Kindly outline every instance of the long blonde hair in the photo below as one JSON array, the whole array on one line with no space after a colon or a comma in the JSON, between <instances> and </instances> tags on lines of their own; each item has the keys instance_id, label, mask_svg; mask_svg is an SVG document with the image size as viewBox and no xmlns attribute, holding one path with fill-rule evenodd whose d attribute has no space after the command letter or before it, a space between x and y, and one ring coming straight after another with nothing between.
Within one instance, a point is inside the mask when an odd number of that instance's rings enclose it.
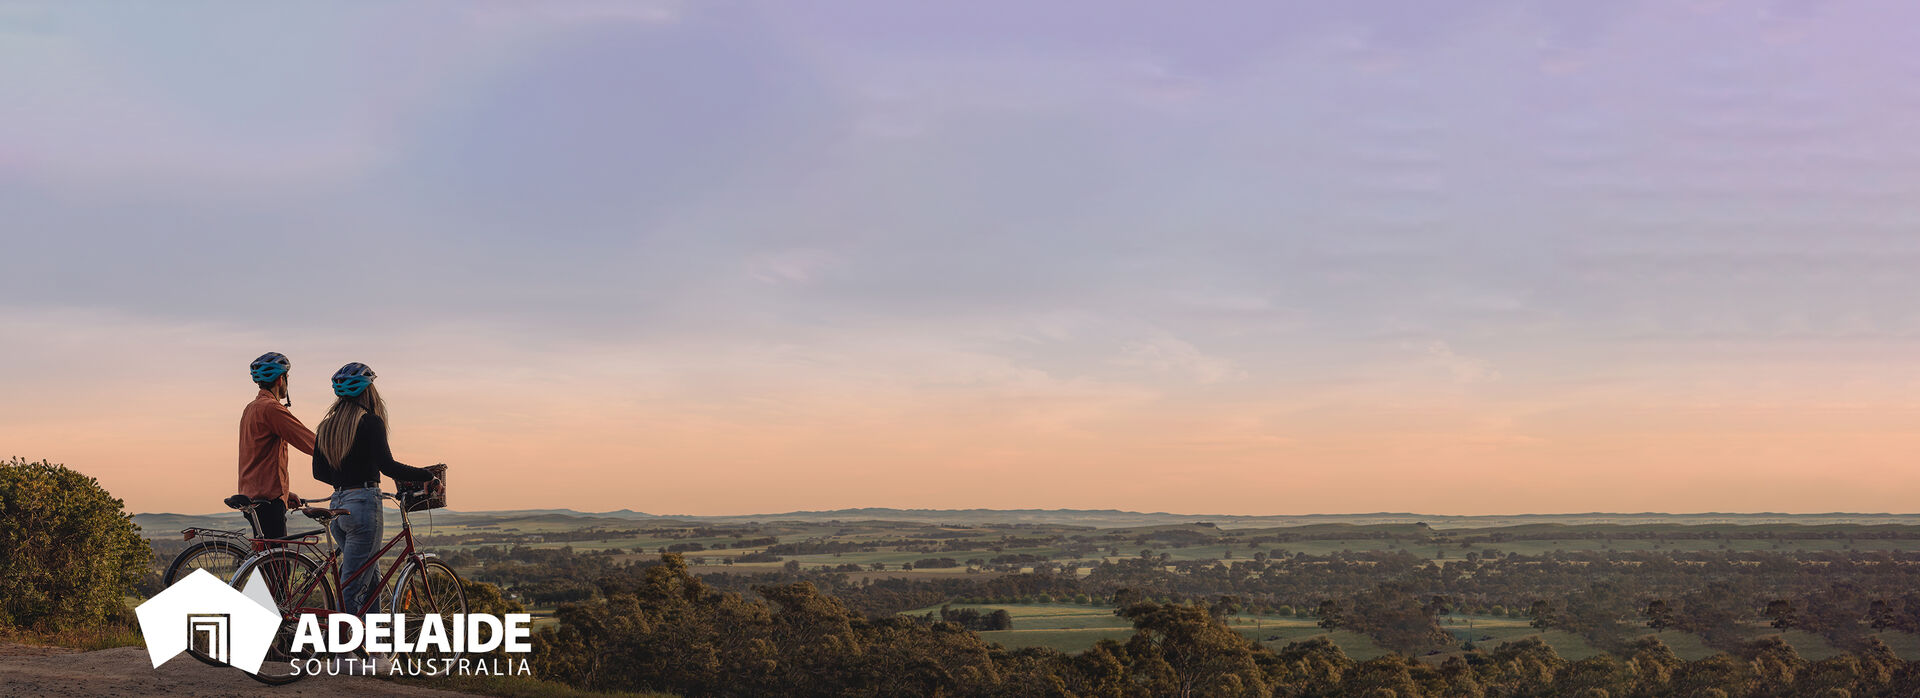
<instances>
[{"instance_id":1,"label":"long blonde hair","mask_svg":"<svg viewBox=\"0 0 1920 698\"><path fill-rule=\"evenodd\" d=\"M326 457L330 465L338 469L343 459L350 453L362 416L370 412L386 423L388 415L385 403L375 386L369 384L364 392L356 397L338 397L316 428L316 451Z\"/></svg>"}]
</instances>

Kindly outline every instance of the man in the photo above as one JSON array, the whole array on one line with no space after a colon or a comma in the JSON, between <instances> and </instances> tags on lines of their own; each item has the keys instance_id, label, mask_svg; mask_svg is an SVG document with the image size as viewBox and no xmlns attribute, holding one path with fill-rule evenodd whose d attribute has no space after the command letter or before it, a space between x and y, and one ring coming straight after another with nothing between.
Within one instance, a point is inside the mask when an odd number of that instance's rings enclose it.
<instances>
[{"instance_id":1,"label":"man","mask_svg":"<svg viewBox=\"0 0 1920 698\"><path fill-rule=\"evenodd\" d=\"M284 538L286 532L285 511L300 506L301 500L289 490L287 445L311 456L316 436L291 413L287 387L290 362L282 353L268 352L250 364L250 376L261 390L243 412L240 423L238 493L263 503L255 509L255 519L263 535L268 538Z\"/></svg>"}]
</instances>

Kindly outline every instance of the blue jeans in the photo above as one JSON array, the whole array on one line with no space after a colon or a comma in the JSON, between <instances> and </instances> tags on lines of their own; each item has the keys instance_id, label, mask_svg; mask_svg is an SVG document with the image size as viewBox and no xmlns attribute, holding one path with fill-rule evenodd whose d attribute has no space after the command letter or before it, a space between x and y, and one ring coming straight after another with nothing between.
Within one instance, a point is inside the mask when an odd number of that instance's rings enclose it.
<instances>
[{"instance_id":1,"label":"blue jeans","mask_svg":"<svg viewBox=\"0 0 1920 698\"><path fill-rule=\"evenodd\" d=\"M373 593L382 571L376 565L367 569L357 578L348 581L349 577L372 557L384 542L382 502L379 487L336 490L331 507L349 510L349 515L335 518L331 523L333 535L342 552L342 564L338 573L345 587L342 591L343 611L357 614ZM366 613L380 612L380 605L376 599Z\"/></svg>"}]
</instances>

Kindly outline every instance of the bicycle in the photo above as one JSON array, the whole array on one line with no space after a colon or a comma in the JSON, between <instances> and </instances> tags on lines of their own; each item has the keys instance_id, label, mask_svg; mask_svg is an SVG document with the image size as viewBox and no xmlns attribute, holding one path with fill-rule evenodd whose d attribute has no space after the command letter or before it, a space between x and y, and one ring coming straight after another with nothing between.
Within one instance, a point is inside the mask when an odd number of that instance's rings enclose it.
<instances>
[{"instance_id":1,"label":"bicycle","mask_svg":"<svg viewBox=\"0 0 1920 698\"><path fill-rule=\"evenodd\" d=\"M319 545L312 541L282 541L287 547L265 549L248 557L231 579L230 584L241 589L254 570L262 570L281 612L282 622L256 680L272 685L285 685L306 676L297 666L321 654L316 650L293 652L292 640L303 613L319 616L323 626L334 613L364 615L374 608L392 580L390 612L402 616L392 635L414 645L426 615L437 614L441 619L468 613L464 584L457 574L434 554L416 551L408 513L427 494L404 492L398 494L381 492L382 501L393 500L401 510L401 529L376 553L341 581L341 552L327 525L334 518L349 513L343 509L304 507L299 511L323 525L330 548L323 557L318 555ZM401 543L405 544L359 609L343 610L339 590L375 569L380 560ZM388 661L458 659L460 652L395 652L381 653ZM299 548L313 550L311 554L300 553Z\"/></svg>"},{"instance_id":2,"label":"bicycle","mask_svg":"<svg viewBox=\"0 0 1920 698\"><path fill-rule=\"evenodd\" d=\"M205 570L224 581L231 581L239 567L265 545L286 542L290 539L311 539L322 534L322 529L290 535L285 539L265 539L254 511L268 500L255 500L245 495L235 494L222 502L242 514L252 530L251 537L242 531L191 526L180 531L185 541L201 540L185 548L171 560L163 575L162 588L168 587L198 570ZM188 643L187 652L197 660L213 666L226 666L196 643L212 640L196 638Z\"/></svg>"},{"instance_id":3,"label":"bicycle","mask_svg":"<svg viewBox=\"0 0 1920 698\"><path fill-rule=\"evenodd\" d=\"M201 540L189 546L174 557L163 574L162 587L170 586L198 569L204 569L225 581L230 581L233 573L246 559L254 554L253 541L276 542L265 538L252 512L265 501L253 500L245 495L235 495L224 500L225 505L240 512L250 524L251 535L244 531L201 527L189 527L180 530L185 541ZM287 539L302 539L320 536L324 531L315 530L287 536Z\"/></svg>"}]
</instances>

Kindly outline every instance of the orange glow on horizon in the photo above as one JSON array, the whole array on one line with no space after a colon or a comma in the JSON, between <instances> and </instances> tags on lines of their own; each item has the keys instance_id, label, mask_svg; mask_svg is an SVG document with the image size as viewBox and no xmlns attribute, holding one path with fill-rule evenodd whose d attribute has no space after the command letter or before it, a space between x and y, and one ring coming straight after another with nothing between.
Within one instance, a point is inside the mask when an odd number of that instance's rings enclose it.
<instances>
[{"instance_id":1,"label":"orange glow on horizon","mask_svg":"<svg viewBox=\"0 0 1920 698\"><path fill-rule=\"evenodd\" d=\"M1123 399L1075 401L960 399L910 404L840 396L677 411L668 405L622 404L605 395L571 401L439 396L430 403L391 387L397 458L418 465L447 461L455 473L455 510L558 508L706 515L870 507L927 508L1074 508L1233 514L1397 512L1467 514L1644 511L1906 512L1920 489L1901 474L1920 437L1906 428L1920 413L1913 404L1861 404L1797 408L1587 405L1503 415L1442 400L1394 406L1306 407L1257 403L1184 407ZM224 403L205 396L170 414L135 403L107 420L118 427L102 432L94 416L5 423L0 438L24 456L62 462L98 478L134 512L210 513L234 486L231 424L246 396L237 393ZM323 495L324 487L310 478L308 458L295 453L292 478L301 495ZM324 407L296 392L295 412L312 426Z\"/></svg>"}]
</instances>

